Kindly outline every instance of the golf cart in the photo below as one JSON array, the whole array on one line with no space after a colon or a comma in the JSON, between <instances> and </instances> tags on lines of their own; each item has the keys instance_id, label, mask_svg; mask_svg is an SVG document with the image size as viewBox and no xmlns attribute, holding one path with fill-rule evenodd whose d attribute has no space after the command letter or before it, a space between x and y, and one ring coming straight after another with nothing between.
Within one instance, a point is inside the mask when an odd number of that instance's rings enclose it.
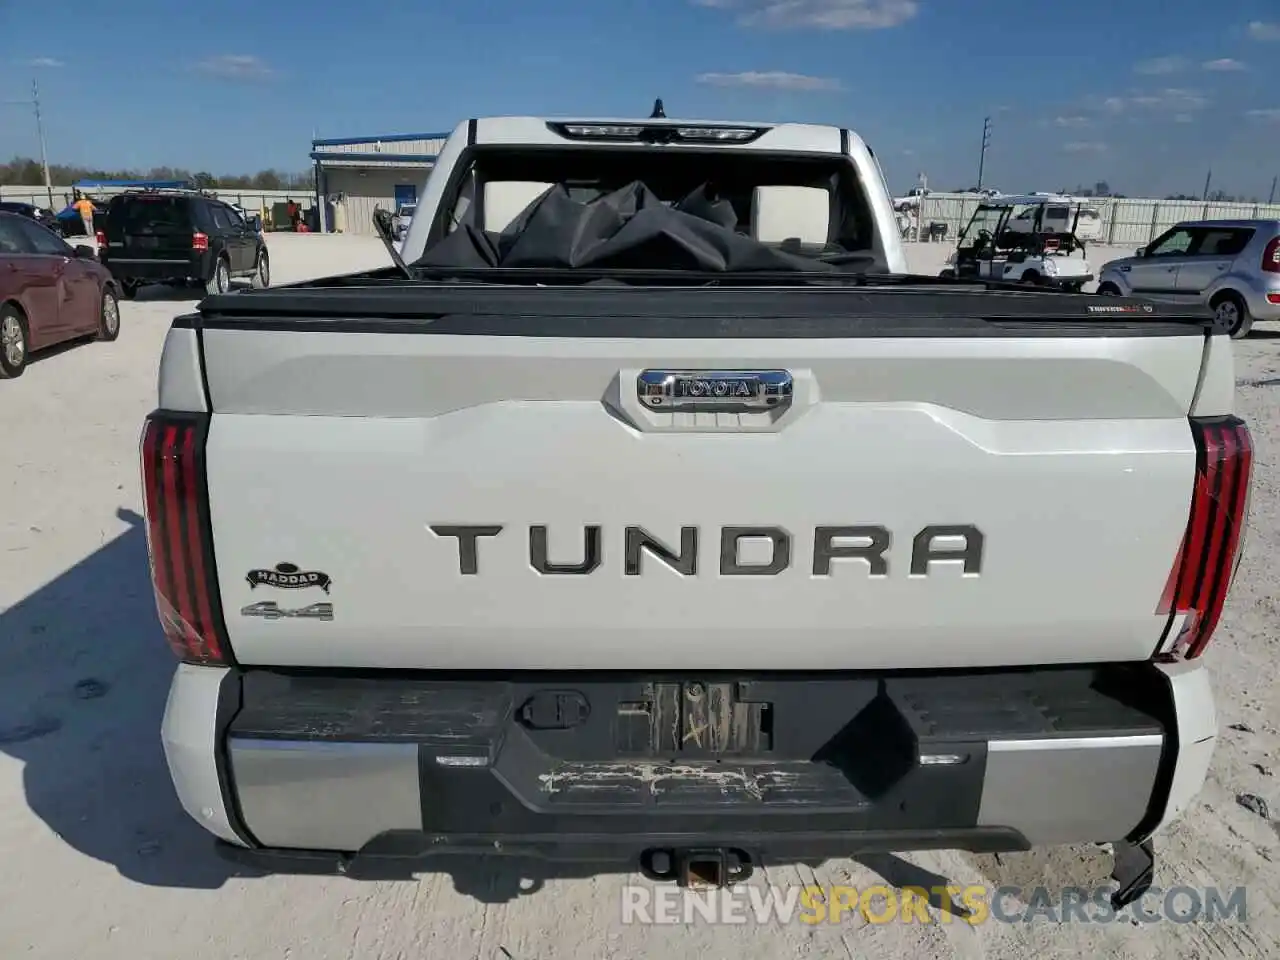
<instances>
[{"instance_id":1,"label":"golf cart","mask_svg":"<svg viewBox=\"0 0 1280 960\"><path fill-rule=\"evenodd\" d=\"M980 202L968 224L959 234L957 248L949 258L941 277L971 277L1019 282L1077 292L1095 276L1084 254L1084 243L1076 234L1082 204L1069 198L1037 194L1031 195L989 197ZM1059 209L1066 205L1071 209L1068 218L1050 218L1045 213L1050 206Z\"/></svg>"}]
</instances>

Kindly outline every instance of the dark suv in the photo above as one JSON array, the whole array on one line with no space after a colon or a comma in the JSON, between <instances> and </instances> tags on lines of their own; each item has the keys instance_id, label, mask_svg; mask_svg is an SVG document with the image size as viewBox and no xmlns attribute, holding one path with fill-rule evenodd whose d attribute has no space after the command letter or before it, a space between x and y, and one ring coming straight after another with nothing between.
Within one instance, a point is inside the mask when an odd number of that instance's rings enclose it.
<instances>
[{"instance_id":1,"label":"dark suv","mask_svg":"<svg viewBox=\"0 0 1280 960\"><path fill-rule=\"evenodd\" d=\"M125 297L132 298L141 286L152 283L201 285L209 295L228 291L232 277L250 277L255 288L268 286L270 277L269 255L263 238L233 207L219 200L194 191L138 191L116 195L108 204L104 227L98 230L99 259L118 281Z\"/></svg>"}]
</instances>

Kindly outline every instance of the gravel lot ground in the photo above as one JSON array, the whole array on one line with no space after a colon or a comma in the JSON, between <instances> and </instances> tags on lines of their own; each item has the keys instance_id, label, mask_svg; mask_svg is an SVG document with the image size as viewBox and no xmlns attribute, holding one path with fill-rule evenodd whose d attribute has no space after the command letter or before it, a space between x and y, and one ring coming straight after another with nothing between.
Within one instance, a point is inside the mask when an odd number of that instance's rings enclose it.
<instances>
[{"instance_id":1,"label":"gravel lot ground","mask_svg":"<svg viewBox=\"0 0 1280 960\"><path fill-rule=\"evenodd\" d=\"M1223 733L1208 783L1196 808L1158 842L1158 884L1248 886L1247 924L1003 924L872 925L850 915L838 926L642 926L621 924L621 877L551 878L521 890L513 870L472 862L446 865L413 881L371 883L345 879L239 876L213 856L208 837L182 813L171 789L157 734L173 661L158 630L148 582L137 471L137 430L154 402L157 359L170 318L195 304L154 288L123 308L123 332L117 343L87 343L39 359L20 380L0 384L0 634L0 845L11 865L0 885L0 956L8 958L306 958L562 958L663 956L742 957L993 957L1257 958L1280 955L1280 839L1276 824L1237 804L1238 794L1255 794L1279 811L1280 585L1266 558L1280 550L1280 499L1276 459L1280 444L1280 330L1262 328L1238 347L1239 410L1252 426L1257 450L1252 529L1240 575L1211 654ZM1097 884L1106 880L1109 860L1090 846L991 858L946 852L833 861L820 869L774 866L759 882L847 884ZM386 262L377 241L346 237L272 236L276 281L342 272ZM935 273L948 247L913 248L914 268Z\"/></svg>"}]
</instances>

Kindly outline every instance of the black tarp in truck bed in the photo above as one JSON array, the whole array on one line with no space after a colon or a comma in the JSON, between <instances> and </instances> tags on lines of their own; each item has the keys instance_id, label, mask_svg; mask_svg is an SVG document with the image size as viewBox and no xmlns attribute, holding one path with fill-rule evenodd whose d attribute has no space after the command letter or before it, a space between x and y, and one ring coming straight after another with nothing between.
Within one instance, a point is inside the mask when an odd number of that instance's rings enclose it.
<instances>
[{"instance_id":1,"label":"black tarp in truck bed","mask_svg":"<svg viewBox=\"0 0 1280 960\"><path fill-rule=\"evenodd\" d=\"M836 271L837 267L814 258L791 253L760 242L736 231L737 213L726 199L717 199L706 184L669 206L639 180L585 203L572 198L564 185L555 185L526 208L501 234L466 223L426 249L414 267L473 269L489 267L512 268L672 269L711 272L797 271Z\"/></svg>"}]
</instances>

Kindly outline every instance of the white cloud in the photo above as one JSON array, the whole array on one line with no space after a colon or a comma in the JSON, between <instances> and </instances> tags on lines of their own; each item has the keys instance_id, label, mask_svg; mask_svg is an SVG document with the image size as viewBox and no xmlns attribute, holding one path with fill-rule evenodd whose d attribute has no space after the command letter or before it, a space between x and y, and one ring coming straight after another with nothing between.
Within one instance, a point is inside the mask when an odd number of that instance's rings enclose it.
<instances>
[{"instance_id":1,"label":"white cloud","mask_svg":"<svg viewBox=\"0 0 1280 960\"><path fill-rule=\"evenodd\" d=\"M1210 101L1197 90L1178 88L1165 88L1160 90L1150 91L1131 91L1128 95L1108 97L1103 102L1103 108L1112 114L1119 114L1132 109L1160 113L1190 113L1203 109Z\"/></svg>"},{"instance_id":2,"label":"white cloud","mask_svg":"<svg viewBox=\"0 0 1280 960\"><path fill-rule=\"evenodd\" d=\"M1271 122L1280 123L1280 108L1266 108L1262 109L1252 109L1247 111L1247 116L1251 118Z\"/></svg>"},{"instance_id":3,"label":"white cloud","mask_svg":"<svg viewBox=\"0 0 1280 960\"><path fill-rule=\"evenodd\" d=\"M737 11L739 23L745 26L783 29L794 28L817 28L835 30L861 30L882 29L898 26L914 18L919 12L919 0L691 0L697 6Z\"/></svg>"},{"instance_id":4,"label":"white cloud","mask_svg":"<svg viewBox=\"0 0 1280 960\"><path fill-rule=\"evenodd\" d=\"M50 57L38 57L28 61L28 66L39 68L60 68L66 65L63 61Z\"/></svg>"},{"instance_id":5,"label":"white cloud","mask_svg":"<svg viewBox=\"0 0 1280 960\"><path fill-rule=\"evenodd\" d=\"M255 55L225 54L206 58L196 63L194 68L200 72L225 79L245 81L251 81L267 79L275 73L265 61Z\"/></svg>"},{"instance_id":6,"label":"white cloud","mask_svg":"<svg viewBox=\"0 0 1280 960\"><path fill-rule=\"evenodd\" d=\"M1176 56L1165 56L1141 61L1133 67L1135 73L1146 75L1166 75L1179 72L1186 68L1187 62L1184 58Z\"/></svg>"},{"instance_id":7,"label":"white cloud","mask_svg":"<svg viewBox=\"0 0 1280 960\"><path fill-rule=\"evenodd\" d=\"M1203 70L1218 72L1233 72L1247 70L1246 64L1241 61L1230 58L1222 58L1207 61L1202 64Z\"/></svg>"},{"instance_id":8,"label":"white cloud","mask_svg":"<svg viewBox=\"0 0 1280 960\"><path fill-rule=\"evenodd\" d=\"M1066 152L1073 153L1099 153L1104 152L1107 148L1107 144L1096 141L1074 141L1063 144L1063 148Z\"/></svg>"},{"instance_id":9,"label":"white cloud","mask_svg":"<svg viewBox=\"0 0 1280 960\"><path fill-rule=\"evenodd\" d=\"M1055 118L1054 125L1064 128L1076 128L1088 126L1090 122L1089 118L1084 116L1075 115L1071 116L1059 116Z\"/></svg>"},{"instance_id":10,"label":"white cloud","mask_svg":"<svg viewBox=\"0 0 1280 960\"><path fill-rule=\"evenodd\" d=\"M1261 41L1280 41L1280 23L1275 22L1253 21L1248 24L1247 28L1250 38Z\"/></svg>"},{"instance_id":11,"label":"white cloud","mask_svg":"<svg viewBox=\"0 0 1280 960\"><path fill-rule=\"evenodd\" d=\"M1184 124L1193 123L1195 119L1192 115L1183 113L1175 114L1172 119L1175 123Z\"/></svg>"},{"instance_id":12,"label":"white cloud","mask_svg":"<svg viewBox=\"0 0 1280 960\"><path fill-rule=\"evenodd\" d=\"M697 83L722 87L745 87L792 91L811 92L832 91L840 89L839 81L834 79L780 71L748 71L735 73L701 73L695 79Z\"/></svg>"},{"instance_id":13,"label":"white cloud","mask_svg":"<svg viewBox=\"0 0 1280 960\"><path fill-rule=\"evenodd\" d=\"M1167 88L1150 97L1143 98L1143 105L1162 110L1172 110L1180 112L1192 111L1202 109L1208 105L1209 100L1198 91L1189 89Z\"/></svg>"}]
</instances>

